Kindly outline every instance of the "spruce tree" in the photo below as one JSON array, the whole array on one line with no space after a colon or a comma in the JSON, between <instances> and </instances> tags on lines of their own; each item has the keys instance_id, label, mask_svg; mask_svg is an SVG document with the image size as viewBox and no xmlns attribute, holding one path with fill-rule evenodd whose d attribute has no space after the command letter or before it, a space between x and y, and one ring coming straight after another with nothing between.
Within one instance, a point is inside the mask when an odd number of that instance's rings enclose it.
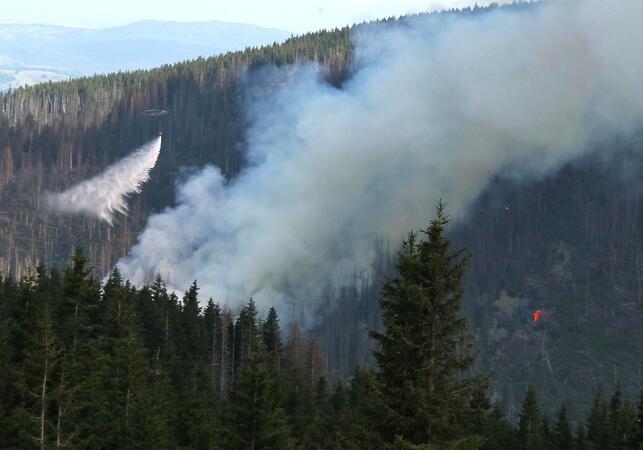
<instances>
[{"instance_id":1,"label":"spruce tree","mask_svg":"<svg viewBox=\"0 0 643 450\"><path fill-rule=\"evenodd\" d=\"M288 449L294 447L284 410L280 405L280 394L277 380L273 371L267 367L263 349L257 349L247 356L245 366L240 370L225 407L225 425L223 438L223 447L230 449Z\"/></svg>"},{"instance_id":2,"label":"spruce tree","mask_svg":"<svg viewBox=\"0 0 643 450\"><path fill-rule=\"evenodd\" d=\"M246 366L247 360L257 349L261 339L258 321L257 319L258 313L253 299L250 299L248 303L242 309L236 322L234 329L234 355L235 371L239 370Z\"/></svg>"},{"instance_id":3,"label":"spruce tree","mask_svg":"<svg viewBox=\"0 0 643 450\"><path fill-rule=\"evenodd\" d=\"M221 395L220 388L220 355L222 336L222 316L220 306L210 298L203 312L202 350L202 354L206 355L209 369L209 375L213 390Z\"/></svg>"},{"instance_id":4,"label":"spruce tree","mask_svg":"<svg viewBox=\"0 0 643 450\"><path fill-rule=\"evenodd\" d=\"M82 435L84 445L91 448L133 448L144 449L161 447L166 444L165 426L159 409L152 395L151 382L152 374L140 334L138 322L135 312L135 299L138 293L127 284L123 284L120 273L115 269L104 287L102 302L105 313L100 335L91 344L93 364L92 371L78 396L87 404L88 417L83 420L88 424Z\"/></svg>"},{"instance_id":5,"label":"spruce tree","mask_svg":"<svg viewBox=\"0 0 643 450\"><path fill-rule=\"evenodd\" d=\"M195 280L190 287L185 293L182 300L182 305L180 329L180 350L183 354L183 358L186 364L185 370L190 370L193 363L199 358L200 342L200 314L201 310L199 305L198 294L199 289Z\"/></svg>"},{"instance_id":6,"label":"spruce tree","mask_svg":"<svg viewBox=\"0 0 643 450\"><path fill-rule=\"evenodd\" d=\"M587 421L587 436L588 440L594 447L602 449L610 447L610 435L608 409L603 397L603 391L602 387L599 387L594 398Z\"/></svg>"},{"instance_id":7,"label":"spruce tree","mask_svg":"<svg viewBox=\"0 0 643 450\"><path fill-rule=\"evenodd\" d=\"M635 444L634 448L643 449L643 387L640 392L640 395L638 407L638 428L634 444Z\"/></svg>"},{"instance_id":8,"label":"spruce tree","mask_svg":"<svg viewBox=\"0 0 643 450\"><path fill-rule=\"evenodd\" d=\"M574 442L571 426L568 420L565 406L563 405L559 411L557 420L554 431L555 447L556 450L573 450Z\"/></svg>"},{"instance_id":9,"label":"spruce tree","mask_svg":"<svg viewBox=\"0 0 643 450\"><path fill-rule=\"evenodd\" d=\"M518 434L519 448L526 450L540 450L545 448L539 408L537 403L536 394L534 388L530 385L528 388L526 396L523 402L519 422Z\"/></svg>"},{"instance_id":10,"label":"spruce tree","mask_svg":"<svg viewBox=\"0 0 643 450\"><path fill-rule=\"evenodd\" d=\"M574 442L574 450L588 450L590 447L585 428L585 426L582 422L577 425Z\"/></svg>"},{"instance_id":11,"label":"spruce tree","mask_svg":"<svg viewBox=\"0 0 643 450\"><path fill-rule=\"evenodd\" d=\"M485 380L467 375L476 358L471 351L473 337L467 330L467 321L459 315L463 294L461 285L469 259L465 249L451 250L451 243L445 236L445 228L449 222L443 201L436 206L436 217L422 233L425 239L418 239L418 234L410 232L398 256L397 268L399 275L384 285L380 302L384 332L370 331L378 346L374 353L379 370L375 379L377 396L376 401L379 405L378 418L382 439L390 443L397 437L398 445L411 444L442 443L457 440L465 437L472 396L485 387Z\"/></svg>"},{"instance_id":12,"label":"spruce tree","mask_svg":"<svg viewBox=\"0 0 643 450\"><path fill-rule=\"evenodd\" d=\"M628 434L631 432L630 421L634 418L629 416L633 415L629 409L627 403L623 401L620 384L617 385L610 399L608 410L608 418L609 447L605 450L616 449L625 449L629 440Z\"/></svg>"},{"instance_id":13,"label":"spruce tree","mask_svg":"<svg viewBox=\"0 0 643 450\"><path fill-rule=\"evenodd\" d=\"M262 336L268 360L269 367L279 373L280 369L280 363L282 351L280 333L279 319L275 309L271 306L265 321L262 325Z\"/></svg>"}]
</instances>

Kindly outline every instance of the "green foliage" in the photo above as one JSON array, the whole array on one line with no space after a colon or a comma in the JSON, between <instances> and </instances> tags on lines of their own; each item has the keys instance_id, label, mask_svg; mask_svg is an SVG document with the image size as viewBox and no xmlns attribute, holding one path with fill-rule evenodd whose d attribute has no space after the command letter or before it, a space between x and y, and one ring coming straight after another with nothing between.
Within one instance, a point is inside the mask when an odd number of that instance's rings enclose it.
<instances>
[{"instance_id":1,"label":"green foliage","mask_svg":"<svg viewBox=\"0 0 643 450\"><path fill-rule=\"evenodd\" d=\"M554 431L554 448L557 450L573 450L574 446L574 440L571 425L568 420L565 406L562 406L559 412Z\"/></svg>"},{"instance_id":2,"label":"green foliage","mask_svg":"<svg viewBox=\"0 0 643 450\"><path fill-rule=\"evenodd\" d=\"M235 449L243 448L254 449L266 448L285 449L293 447L286 415L280 404L278 383L274 373L267 367L263 350L258 350L247 356L247 365L241 369L237 380L230 393L230 398L225 411L224 423L226 423L224 448Z\"/></svg>"},{"instance_id":3,"label":"green foliage","mask_svg":"<svg viewBox=\"0 0 643 450\"><path fill-rule=\"evenodd\" d=\"M471 350L473 336L466 330L466 320L458 315L463 295L461 286L468 259L464 249L453 251L444 235L448 220L444 205L441 201L436 208L437 216L423 232L427 239L419 241L417 233L410 233L398 257L398 276L384 285L380 302L385 332L371 332L379 347L374 353L379 369L376 378L377 401L379 405L380 430L388 442L395 436L411 444L449 442L466 436L466 419L470 412L470 399L484 388L484 379L466 375L475 360Z\"/></svg>"},{"instance_id":4,"label":"green foliage","mask_svg":"<svg viewBox=\"0 0 643 450\"><path fill-rule=\"evenodd\" d=\"M637 409L617 388L606 403L600 390L587 419L587 428L579 426L574 440L564 407L551 431L540 414L534 389L528 389L517 430L505 418L498 405L492 405L483 393L484 381L470 374L469 334L458 315L459 283L464 266L463 252L452 252L441 234L446 221L442 206L427 232L428 241L419 242L413 234L400 256L400 274L387 285L383 298L387 323L395 333L383 335L379 371L358 368L349 384L337 379L331 389L323 373L322 357L313 338L295 324L282 347L277 311L269 308L265 318L251 299L236 317L210 299L201 309L196 282L180 300L157 278L152 286L135 289L115 269L100 292L80 251L62 272L38 266L35 275L27 274L18 281L1 277L0 283L0 448L15 449L216 449L220 448L327 449L474 449L541 448L591 450L641 448L643 395ZM435 310L440 310L440 339L426 346ZM443 404L448 390L454 402ZM393 395L411 401L403 406Z\"/></svg>"},{"instance_id":5,"label":"green foliage","mask_svg":"<svg viewBox=\"0 0 643 450\"><path fill-rule=\"evenodd\" d=\"M539 408L537 403L536 394L534 388L530 385L527 391L520 415L518 430L518 438L519 448L527 450L541 450L545 448L545 435L543 431Z\"/></svg>"}]
</instances>

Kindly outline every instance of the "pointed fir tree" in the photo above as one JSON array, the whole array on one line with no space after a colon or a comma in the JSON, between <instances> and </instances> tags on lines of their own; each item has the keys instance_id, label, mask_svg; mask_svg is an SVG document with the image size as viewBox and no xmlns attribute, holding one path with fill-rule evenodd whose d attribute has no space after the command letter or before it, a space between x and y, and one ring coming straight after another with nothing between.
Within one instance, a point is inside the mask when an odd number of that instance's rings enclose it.
<instances>
[{"instance_id":1,"label":"pointed fir tree","mask_svg":"<svg viewBox=\"0 0 643 450\"><path fill-rule=\"evenodd\" d=\"M608 408L604 400L602 387L599 387L594 398L587 421L587 439L590 444L597 448L604 449L609 448L610 444L610 440L609 417Z\"/></svg>"},{"instance_id":2,"label":"pointed fir tree","mask_svg":"<svg viewBox=\"0 0 643 450\"><path fill-rule=\"evenodd\" d=\"M221 397L220 386L220 369L221 359L220 355L222 334L222 315L219 305L210 298L203 312L202 349L202 353L207 356L207 362L209 369L209 375L213 390Z\"/></svg>"},{"instance_id":3,"label":"pointed fir tree","mask_svg":"<svg viewBox=\"0 0 643 450\"><path fill-rule=\"evenodd\" d=\"M100 334L92 343L93 370L78 397L87 404L87 425L79 437L87 448L160 448L167 444L166 427L161 412L153 397L151 385L152 373L140 333L140 326L136 316L135 299L138 293L127 284L123 284L120 273L115 269L105 285L101 305L105 312Z\"/></svg>"},{"instance_id":4,"label":"pointed fir tree","mask_svg":"<svg viewBox=\"0 0 643 450\"><path fill-rule=\"evenodd\" d=\"M247 360L257 348L261 339L257 316L258 314L254 300L250 299L248 303L242 309L236 322L234 329L234 361L235 365L234 368L235 372L239 371L247 365Z\"/></svg>"},{"instance_id":5,"label":"pointed fir tree","mask_svg":"<svg viewBox=\"0 0 643 450\"><path fill-rule=\"evenodd\" d=\"M542 433L542 440L544 449L553 449L555 444L554 443L554 436L551 429L549 425L549 420L547 416L543 416L541 427Z\"/></svg>"},{"instance_id":6,"label":"pointed fir tree","mask_svg":"<svg viewBox=\"0 0 643 450\"><path fill-rule=\"evenodd\" d=\"M380 302L384 332L371 331L371 336L379 346L374 353L379 369L376 379L378 395L380 427L383 439L389 441L398 436L398 443L422 444L454 441L465 436L472 395L485 388L485 379L466 375L476 359L471 350L473 337L467 330L467 321L459 315L463 294L461 285L469 258L464 249L451 250L451 243L444 235L448 219L443 201L436 206L436 217L422 233L427 239L419 240L416 233L411 232L398 255L397 268L399 275L385 284Z\"/></svg>"},{"instance_id":7,"label":"pointed fir tree","mask_svg":"<svg viewBox=\"0 0 643 450\"><path fill-rule=\"evenodd\" d=\"M643 387L640 392L638 405L637 430L633 448L643 449Z\"/></svg>"},{"instance_id":8,"label":"pointed fir tree","mask_svg":"<svg viewBox=\"0 0 643 450\"><path fill-rule=\"evenodd\" d=\"M279 320L276 310L271 306L265 321L262 325L262 337L264 346L266 350L266 355L268 359L268 366L279 374L280 370L280 365L282 350L280 331Z\"/></svg>"},{"instance_id":9,"label":"pointed fir tree","mask_svg":"<svg viewBox=\"0 0 643 450\"><path fill-rule=\"evenodd\" d=\"M554 430L555 450L573 450L574 446L574 442L572 430L567 415L566 407L563 405L559 411L557 420Z\"/></svg>"},{"instance_id":10,"label":"pointed fir tree","mask_svg":"<svg viewBox=\"0 0 643 450\"><path fill-rule=\"evenodd\" d=\"M182 300L182 305L180 329L180 350L184 357L186 364L185 371L191 370L191 365L200 357L199 353L200 347L200 314L201 310L199 305L198 294L199 288L195 280L190 287L185 293Z\"/></svg>"},{"instance_id":11,"label":"pointed fir tree","mask_svg":"<svg viewBox=\"0 0 643 450\"><path fill-rule=\"evenodd\" d=\"M227 449L286 449L293 448L293 443L284 410L280 405L280 396L278 382L274 372L267 367L264 350L256 347L253 352L246 357L246 365L240 369L225 406L223 439L222 446Z\"/></svg>"},{"instance_id":12,"label":"pointed fir tree","mask_svg":"<svg viewBox=\"0 0 643 450\"><path fill-rule=\"evenodd\" d=\"M527 393L523 402L518 425L518 434L519 448L526 450L541 450L545 448L544 445L543 432L541 424L540 411L538 405L534 388L530 385L528 388Z\"/></svg>"},{"instance_id":13,"label":"pointed fir tree","mask_svg":"<svg viewBox=\"0 0 643 450\"><path fill-rule=\"evenodd\" d=\"M590 445L587 436L585 426L582 422L577 425L574 442L574 450L590 450Z\"/></svg>"}]
</instances>

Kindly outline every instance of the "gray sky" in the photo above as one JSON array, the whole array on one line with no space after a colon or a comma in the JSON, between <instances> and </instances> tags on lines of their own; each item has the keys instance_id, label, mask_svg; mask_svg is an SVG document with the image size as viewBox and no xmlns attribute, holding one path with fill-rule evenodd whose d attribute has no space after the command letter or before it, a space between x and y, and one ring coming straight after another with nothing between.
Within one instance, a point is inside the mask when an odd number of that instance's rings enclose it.
<instances>
[{"instance_id":1,"label":"gray sky","mask_svg":"<svg viewBox=\"0 0 643 450\"><path fill-rule=\"evenodd\" d=\"M118 25L146 19L187 21L212 20L249 23L297 32L309 31L394 15L445 8L475 5L476 0L256 0L182 0L178 1L156 0L111 0L107 1L83 0L3 0L0 10L0 20L27 23L39 23L99 27ZM477 0L478 4L488 4L489 0ZM501 0L496 2L507 4L508 0Z\"/></svg>"}]
</instances>

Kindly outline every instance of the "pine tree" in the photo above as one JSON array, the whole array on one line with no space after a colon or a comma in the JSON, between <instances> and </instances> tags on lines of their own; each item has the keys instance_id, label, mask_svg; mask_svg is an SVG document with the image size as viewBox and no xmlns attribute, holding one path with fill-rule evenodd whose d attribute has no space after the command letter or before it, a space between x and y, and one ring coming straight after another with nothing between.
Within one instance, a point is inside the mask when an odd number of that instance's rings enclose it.
<instances>
[{"instance_id":1,"label":"pine tree","mask_svg":"<svg viewBox=\"0 0 643 450\"><path fill-rule=\"evenodd\" d=\"M44 314L46 305L41 304L42 298L37 295L37 280L30 274L20 280L12 317L12 326L10 330L11 342L10 371L15 391L9 424L14 426L15 434L8 442L21 448L47 448L50 434L49 398L52 382L52 373L58 360L58 352L56 347L48 314Z\"/></svg>"},{"instance_id":2,"label":"pine tree","mask_svg":"<svg viewBox=\"0 0 643 450\"><path fill-rule=\"evenodd\" d=\"M635 442L634 441L635 446L633 448L643 449L643 387L640 393L640 397L638 407L638 431L636 435Z\"/></svg>"},{"instance_id":3,"label":"pine tree","mask_svg":"<svg viewBox=\"0 0 643 450\"><path fill-rule=\"evenodd\" d=\"M180 350L187 365L184 369L190 370L193 363L199 358L200 342L200 314L201 310L199 305L198 294L199 289L195 280L190 287L185 293L182 300L182 305L180 331Z\"/></svg>"},{"instance_id":4,"label":"pine tree","mask_svg":"<svg viewBox=\"0 0 643 450\"><path fill-rule=\"evenodd\" d=\"M217 448L217 436L220 432L217 414L217 406L215 393L210 377L210 371L206 364L197 364L185 378L186 385L178 402L177 414L179 419L178 434L179 448L205 450Z\"/></svg>"},{"instance_id":5,"label":"pine tree","mask_svg":"<svg viewBox=\"0 0 643 450\"><path fill-rule=\"evenodd\" d=\"M571 426L568 420L565 406L563 405L559 411L557 420L554 431L555 447L556 450L573 450L574 442Z\"/></svg>"},{"instance_id":6,"label":"pine tree","mask_svg":"<svg viewBox=\"0 0 643 450\"><path fill-rule=\"evenodd\" d=\"M398 435L398 443L422 444L454 441L465 436L471 396L485 386L483 378L466 376L475 359L471 351L472 335L467 332L467 320L458 315L463 295L461 285L468 259L464 249L453 251L444 235L448 220L444 203L439 202L436 208L437 216L423 232L427 239L419 241L416 233L410 232L398 257L397 269L400 275L385 284L380 301L384 333L372 331L371 335L379 347L374 353L379 369L376 379L379 405L380 430L384 440L390 442Z\"/></svg>"},{"instance_id":7,"label":"pine tree","mask_svg":"<svg viewBox=\"0 0 643 450\"><path fill-rule=\"evenodd\" d=\"M620 450L623 450L632 448L636 448L636 442L638 434L638 421L636 407L631 401L625 400L622 407L619 421L620 423L618 430L621 436L618 443L620 447L616 447Z\"/></svg>"},{"instance_id":8,"label":"pine tree","mask_svg":"<svg viewBox=\"0 0 643 450\"><path fill-rule=\"evenodd\" d=\"M587 422L587 436L588 440L594 447L602 449L610 447L610 436L608 410L603 398L603 392L602 387L599 387L593 401Z\"/></svg>"},{"instance_id":9,"label":"pine tree","mask_svg":"<svg viewBox=\"0 0 643 450\"><path fill-rule=\"evenodd\" d=\"M589 450L590 446L586 433L585 426L583 423L579 423L577 427L575 436L574 445L574 450Z\"/></svg>"},{"instance_id":10,"label":"pine tree","mask_svg":"<svg viewBox=\"0 0 643 450\"><path fill-rule=\"evenodd\" d=\"M610 399L609 403L607 421L608 419L609 447L604 450L616 449L620 449L625 447L627 440L627 424L624 419L625 419L625 412L620 385L618 383Z\"/></svg>"},{"instance_id":11,"label":"pine tree","mask_svg":"<svg viewBox=\"0 0 643 450\"><path fill-rule=\"evenodd\" d=\"M280 332L279 319L275 309L271 306L265 321L262 325L262 333L263 343L265 347L269 367L279 373L281 364L280 363L282 351Z\"/></svg>"},{"instance_id":12,"label":"pine tree","mask_svg":"<svg viewBox=\"0 0 643 450\"><path fill-rule=\"evenodd\" d=\"M234 328L234 362L234 370L238 371L247 365L247 360L257 349L261 339L259 330L259 326L257 318L258 314L254 300L250 299L247 305L242 308Z\"/></svg>"},{"instance_id":13,"label":"pine tree","mask_svg":"<svg viewBox=\"0 0 643 450\"><path fill-rule=\"evenodd\" d=\"M532 385L528 387L527 393L522 405L522 410L520 416L518 434L519 448L527 450L539 450L544 449L543 435L539 408L537 403L536 394Z\"/></svg>"},{"instance_id":14,"label":"pine tree","mask_svg":"<svg viewBox=\"0 0 643 450\"><path fill-rule=\"evenodd\" d=\"M221 373L220 369L221 359L220 355L222 335L222 315L219 305L214 302L212 298L210 298L203 312L202 353L207 355L211 383L214 391L222 395L220 391L220 379Z\"/></svg>"},{"instance_id":15,"label":"pine tree","mask_svg":"<svg viewBox=\"0 0 643 450\"><path fill-rule=\"evenodd\" d=\"M229 395L225 410L224 448L235 449L249 449L253 450L265 448L284 449L292 448L293 444L285 414L280 405L278 384L274 372L267 367L262 349L252 353L246 360L247 364L239 371L237 379Z\"/></svg>"},{"instance_id":16,"label":"pine tree","mask_svg":"<svg viewBox=\"0 0 643 450\"><path fill-rule=\"evenodd\" d=\"M165 426L160 410L153 399L151 385L152 374L139 330L138 322L135 313L135 298L138 294L127 284L123 285L120 273L115 269L104 287L102 304L105 314L101 333L92 343L93 370L79 396L88 406L89 416L88 424L81 437L85 446L92 448L126 448L139 449L158 448L166 445Z\"/></svg>"},{"instance_id":17,"label":"pine tree","mask_svg":"<svg viewBox=\"0 0 643 450\"><path fill-rule=\"evenodd\" d=\"M99 284L90 277L91 270L87 265L87 260L81 249L77 248L69 264L65 269L62 279L62 297L56 308L56 332L63 351L60 370L56 373L59 392L57 404L56 442L66 446L82 445L83 436L87 436L86 418L92 409L91 396L82 397L82 392L87 392L90 375L95 367L95 359L90 344L90 340L96 331L99 311Z\"/></svg>"},{"instance_id":18,"label":"pine tree","mask_svg":"<svg viewBox=\"0 0 643 450\"><path fill-rule=\"evenodd\" d=\"M98 305L98 284L89 277L91 272L87 265L87 259L80 248L77 248L69 266L65 269L63 280L64 297L58 309L58 322L61 326L58 333L63 344L70 354L74 355L80 345L89 338L91 331L91 323Z\"/></svg>"}]
</instances>

